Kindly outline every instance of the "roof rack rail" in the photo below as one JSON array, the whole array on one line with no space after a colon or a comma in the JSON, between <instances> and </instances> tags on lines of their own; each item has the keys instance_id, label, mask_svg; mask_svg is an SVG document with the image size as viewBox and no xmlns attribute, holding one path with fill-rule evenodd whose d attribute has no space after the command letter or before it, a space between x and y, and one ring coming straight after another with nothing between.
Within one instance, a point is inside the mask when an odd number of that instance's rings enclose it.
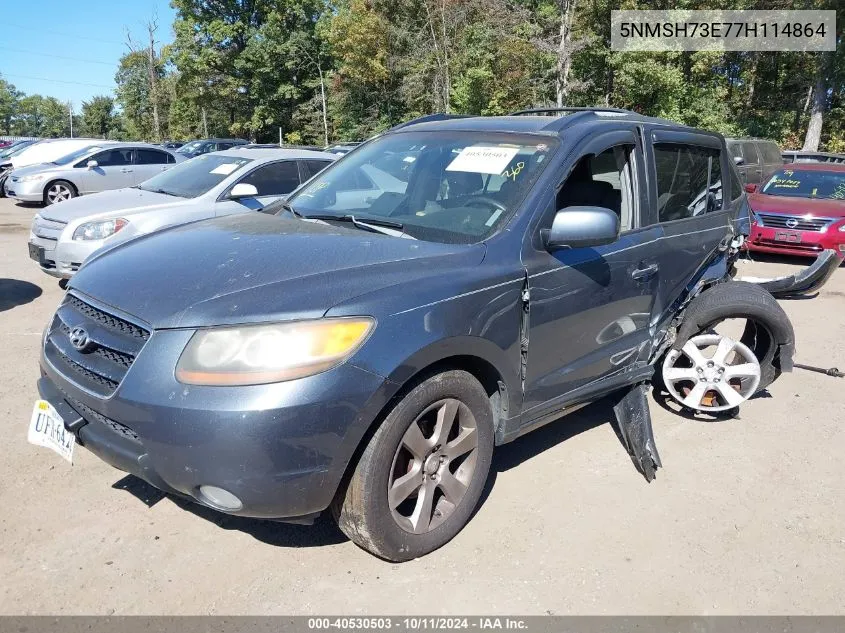
<instances>
[{"instance_id":1,"label":"roof rack rail","mask_svg":"<svg viewBox=\"0 0 845 633\"><path fill-rule=\"evenodd\" d=\"M609 112L631 114L635 114L633 111L624 109L608 107L548 107L546 108L534 108L521 110L510 113L508 116L519 116L545 114L579 112L589 112L593 111L600 112Z\"/></svg>"},{"instance_id":2,"label":"roof rack rail","mask_svg":"<svg viewBox=\"0 0 845 633\"><path fill-rule=\"evenodd\" d=\"M410 125L421 123L446 120L454 119L469 118L474 115L456 115L441 113L436 113L419 117L413 119L396 125L388 129L388 131L394 131Z\"/></svg>"}]
</instances>

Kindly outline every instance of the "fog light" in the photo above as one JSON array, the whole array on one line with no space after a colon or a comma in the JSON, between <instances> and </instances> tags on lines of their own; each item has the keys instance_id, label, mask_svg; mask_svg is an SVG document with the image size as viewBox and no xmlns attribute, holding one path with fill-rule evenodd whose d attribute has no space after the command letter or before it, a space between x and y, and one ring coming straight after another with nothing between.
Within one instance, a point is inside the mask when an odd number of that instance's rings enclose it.
<instances>
[{"instance_id":1,"label":"fog light","mask_svg":"<svg viewBox=\"0 0 845 633\"><path fill-rule=\"evenodd\" d=\"M202 501L218 509L228 511L235 511L240 510L243 506L242 502L233 494L221 488L207 485L204 485L199 487L199 491Z\"/></svg>"}]
</instances>

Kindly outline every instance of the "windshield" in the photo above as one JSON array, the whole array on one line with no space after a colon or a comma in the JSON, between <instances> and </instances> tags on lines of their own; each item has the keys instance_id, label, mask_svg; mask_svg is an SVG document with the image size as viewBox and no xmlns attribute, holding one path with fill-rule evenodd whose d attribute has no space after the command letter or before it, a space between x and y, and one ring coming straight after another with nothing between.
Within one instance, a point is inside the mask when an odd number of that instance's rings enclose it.
<instances>
[{"instance_id":1,"label":"windshield","mask_svg":"<svg viewBox=\"0 0 845 633\"><path fill-rule=\"evenodd\" d=\"M34 141L25 142L27 141L15 144L0 151L0 158L10 158L15 156L21 153L30 146L36 142Z\"/></svg>"},{"instance_id":2,"label":"windshield","mask_svg":"<svg viewBox=\"0 0 845 633\"><path fill-rule=\"evenodd\" d=\"M182 163L163 172L142 183L138 187L143 190L161 193L186 198L192 198L202 195L217 185L252 160L216 154L214 155L203 155Z\"/></svg>"},{"instance_id":3,"label":"windshield","mask_svg":"<svg viewBox=\"0 0 845 633\"><path fill-rule=\"evenodd\" d=\"M774 173L762 189L762 193L770 195L781 196L811 198L822 198L838 200L845 200L845 172L814 170L797 170L783 169Z\"/></svg>"},{"instance_id":4,"label":"windshield","mask_svg":"<svg viewBox=\"0 0 845 633\"><path fill-rule=\"evenodd\" d=\"M101 146L88 146L75 151L52 162L52 164L59 165L64 165L72 163L92 152L100 150Z\"/></svg>"},{"instance_id":5,"label":"windshield","mask_svg":"<svg viewBox=\"0 0 845 633\"><path fill-rule=\"evenodd\" d=\"M386 220L402 226L405 233L418 239L448 243L474 243L492 234L512 215L547 163L550 152L556 147L556 139L526 135L476 132L400 132L377 139L358 149L322 172L288 201L303 216L319 216L323 219L353 215L358 220Z\"/></svg>"}]
</instances>

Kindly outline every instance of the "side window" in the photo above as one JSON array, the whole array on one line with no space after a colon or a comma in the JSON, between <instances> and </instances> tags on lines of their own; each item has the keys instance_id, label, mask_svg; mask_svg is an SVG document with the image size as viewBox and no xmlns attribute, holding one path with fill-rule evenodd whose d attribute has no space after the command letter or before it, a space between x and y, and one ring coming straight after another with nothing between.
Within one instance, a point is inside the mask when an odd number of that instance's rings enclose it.
<instances>
[{"instance_id":1,"label":"side window","mask_svg":"<svg viewBox=\"0 0 845 633\"><path fill-rule=\"evenodd\" d=\"M761 162L757 152L756 145L752 142L742 142L742 148L745 164L750 165L755 165Z\"/></svg>"},{"instance_id":2,"label":"side window","mask_svg":"<svg viewBox=\"0 0 845 633\"><path fill-rule=\"evenodd\" d=\"M167 156L167 163L170 164L174 164L176 163L176 159L174 156L174 155L168 153Z\"/></svg>"},{"instance_id":3,"label":"side window","mask_svg":"<svg viewBox=\"0 0 845 633\"><path fill-rule=\"evenodd\" d=\"M147 149L136 149L136 164L141 165L165 164L169 162L168 158L173 158L164 152Z\"/></svg>"},{"instance_id":4,"label":"side window","mask_svg":"<svg viewBox=\"0 0 845 633\"><path fill-rule=\"evenodd\" d=\"M122 148L118 149L112 149L101 152L90 159L97 161L99 167L126 166L132 164L132 149L128 148Z\"/></svg>"},{"instance_id":5,"label":"side window","mask_svg":"<svg viewBox=\"0 0 845 633\"><path fill-rule=\"evenodd\" d=\"M762 143L758 146L762 154L763 162L767 164L777 164L782 163L781 153L777 145L768 141L767 143Z\"/></svg>"},{"instance_id":6,"label":"side window","mask_svg":"<svg viewBox=\"0 0 845 633\"><path fill-rule=\"evenodd\" d=\"M217 143L216 145L216 149L213 151L220 151L229 149L232 147L232 143Z\"/></svg>"},{"instance_id":7,"label":"side window","mask_svg":"<svg viewBox=\"0 0 845 633\"><path fill-rule=\"evenodd\" d=\"M292 192L300 184L298 167L296 161L285 161L261 166L239 181L241 183L250 184L256 187L258 196L283 195Z\"/></svg>"},{"instance_id":8,"label":"side window","mask_svg":"<svg viewBox=\"0 0 845 633\"><path fill-rule=\"evenodd\" d=\"M331 164L331 161L325 160L306 160L301 162L305 165L305 173L308 178L312 177L324 169Z\"/></svg>"},{"instance_id":9,"label":"side window","mask_svg":"<svg viewBox=\"0 0 845 633\"><path fill-rule=\"evenodd\" d=\"M580 158L557 195L556 208L559 210L574 206L595 206L608 208L620 215L620 229L624 231L633 228L636 209L637 191L635 157L635 147L631 145L621 145L606 149L598 154L590 154Z\"/></svg>"},{"instance_id":10,"label":"side window","mask_svg":"<svg viewBox=\"0 0 845 633\"><path fill-rule=\"evenodd\" d=\"M654 145L656 167L658 202L658 216L660 223L696 216L721 209L723 205L722 196L722 179L719 150L684 144L659 143Z\"/></svg>"}]
</instances>

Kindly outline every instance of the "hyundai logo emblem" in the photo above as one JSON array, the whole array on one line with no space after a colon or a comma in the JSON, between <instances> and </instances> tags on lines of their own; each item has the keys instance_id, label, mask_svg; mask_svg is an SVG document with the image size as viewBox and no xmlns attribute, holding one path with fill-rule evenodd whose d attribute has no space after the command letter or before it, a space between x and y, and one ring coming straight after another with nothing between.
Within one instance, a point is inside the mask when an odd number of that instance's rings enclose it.
<instances>
[{"instance_id":1,"label":"hyundai logo emblem","mask_svg":"<svg viewBox=\"0 0 845 633\"><path fill-rule=\"evenodd\" d=\"M798 226L799 222L796 218L791 218L785 221L785 223L788 228L794 228Z\"/></svg>"},{"instance_id":2,"label":"hyundai logo emblem","mask_svg":"<svg viewBox=\"0 0 845 633\"><path fill-rule=\"evenodd\" d=\"M78 351L84 351L89 346L90 340L88 333L83 327L74 327L69 333L68 337L71 344Z\"/></svg>"}]
</instances>

